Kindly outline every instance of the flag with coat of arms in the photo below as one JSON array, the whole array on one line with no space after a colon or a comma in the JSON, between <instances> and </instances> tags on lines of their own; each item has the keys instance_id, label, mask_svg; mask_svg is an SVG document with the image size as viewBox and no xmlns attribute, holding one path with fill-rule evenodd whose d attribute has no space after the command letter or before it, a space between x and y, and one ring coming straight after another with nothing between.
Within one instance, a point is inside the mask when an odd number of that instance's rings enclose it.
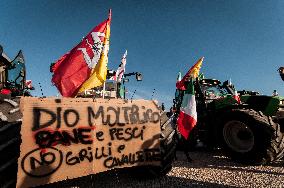
<instances>
[{"instance_id":1,"label":"flag with coat of arms","mask_svg":"<svg viewBox=\"0 0 284 188\"><path fill-rule=\"evenodd\" d=\"M110 31L111 15L111 11L110 9L108 19L98 25L94 28L84 37L82 41L69 52L64 55L52 66L51 70L53 73L52 81L59 91L63 97L75 97L79 93L89 89L103 85L106 79L107 73L108 56L109 46Z\"/></svg>"}]
</instances>

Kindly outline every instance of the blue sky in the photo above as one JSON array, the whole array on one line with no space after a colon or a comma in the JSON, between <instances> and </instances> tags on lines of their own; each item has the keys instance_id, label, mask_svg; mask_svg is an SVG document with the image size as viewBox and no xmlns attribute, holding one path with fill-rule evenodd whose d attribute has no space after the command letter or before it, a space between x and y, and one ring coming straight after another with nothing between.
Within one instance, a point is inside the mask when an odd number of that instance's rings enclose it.
<instances>
[{"instance_id":1,"label":"blue sky","mask_svg":"<svg viewBox=\"0 0 284 188\"><path fill-rule=\"evenodd\" d=\"M129 97L136 90L134 98L142 98L149 99L154 98L165 103L168 109L174 95L176 78L179 70L184 74L201 56L205 57L201 71L209 78L215 78L223 81L231 79L237 89L246 89L259 91L264 94L270 95L274 89L284 96L284 85L277 72L278 66L284 66L284 1L280 0L266 1L240 0L236 1L230 0L180 0L176 1L158 0L121 0L105 1L101 0L85 1L67 1L27 0L23 1L4 0L0 2L0 43L9 57L13 58L21 48L25 57L27 69L27 78L33 80L33 84L36 89L32 94L39 97L41 93L38 82L41 83L44 95L53 96L57 95L57 90L51 83L51 74L49 70L49 65L75 46L92 28L107 18L109 8L112 8L112 16L109 59L109 69L116 69L125 50L128 49L126 72L138 71L143 73L143 82L136 82L132 78L128 84Z\"/></svg>"}]
</instances>

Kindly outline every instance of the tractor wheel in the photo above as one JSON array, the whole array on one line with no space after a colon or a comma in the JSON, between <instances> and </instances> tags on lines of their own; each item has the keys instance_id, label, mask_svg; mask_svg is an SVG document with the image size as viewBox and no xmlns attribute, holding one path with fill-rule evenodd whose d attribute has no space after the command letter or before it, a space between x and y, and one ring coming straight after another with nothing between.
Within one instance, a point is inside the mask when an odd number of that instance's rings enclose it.
<instances>
[{"instance_id":1,"label":"tractor wheel","mask_svg":"<svg viewBox=\"0 0 284 188\"><path fill-rule=\"evenodd\" d=\"M266 116L261 112L257 112L253 110L240 109L238 110L233 110L226 115L219 132L219 136L222 135L222 140L224 146L230 154L233 159L239 162L246 164L255 164L257 165L270 163L283 157L284 153L284 134L280 130L280 125L272 121L272 117Z\"/></svg>"},{"instance_id":2,"label":"tractor wheel","mask_svg":"<svg viewBox=\"0 0 284 188\"><path fill-rule=\"evenodd\" d=\"M161 165L159 166L152 166L142 167L144 176L143 174L142 176L149 178L154 178L163 176L167 174L172 168L172 164L176 156L177 138L175 127L174 123L173 123L172 119L167 117L166 113L162 113L161 116L161 134L160 138L161 158Z\"/></svg>"},{"instance_id":3,"label":"tractor wheel","mask_svg":"<svg viewBox=\"0 0 284 188\"><path fill-rule=\"evenodd\" d=\"M4 188L12 187L16 187L17 173L17 169L18 167L17 162L20 152L20 145L21 141L20 134L21 122L20 120L22 115L18 109L19 105L19 99L13 99L4 98L0 96L0 154L0 187L6 187Z\"/></svg>"}]
</instances>

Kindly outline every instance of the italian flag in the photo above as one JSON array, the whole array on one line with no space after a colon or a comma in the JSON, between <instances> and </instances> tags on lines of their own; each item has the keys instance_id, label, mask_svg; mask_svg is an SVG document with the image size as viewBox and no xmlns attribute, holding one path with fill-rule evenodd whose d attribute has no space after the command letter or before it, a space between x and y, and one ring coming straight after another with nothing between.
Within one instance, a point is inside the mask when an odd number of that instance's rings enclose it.
<instances>
[{"instance_id":1,"label":"italian flag","mask_svg":"<svg viewBox=\"0 0 284 188\"><path fill-rule=\"evenodd\" d=\"M197 122L196 102L194 92L194 86L193 81L191 78L187 85L183 98L182 104L180 108L180 111L179 116L177 121L178 129L182 136L186 139L188 139L189 134L196 124Z\"/></svg>"}]
</instances>

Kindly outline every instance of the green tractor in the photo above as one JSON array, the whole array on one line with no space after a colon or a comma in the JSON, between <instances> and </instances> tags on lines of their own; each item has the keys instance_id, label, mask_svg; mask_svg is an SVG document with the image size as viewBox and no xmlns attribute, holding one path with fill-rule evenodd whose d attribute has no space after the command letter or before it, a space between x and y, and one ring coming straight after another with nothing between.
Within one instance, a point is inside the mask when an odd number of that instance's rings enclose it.
<instances>
[{"instance_id":1,"label":"green tractor","mask_svg":"<svg viewBox=\"0 0 284 188\"><path fill-rule=\"evenodd\" d=\"M0 153L1 151L0 160L0 187L15 187L16 185L18 159L20 152L20 147L21 139L20 134L22 115L19 109L20 96L30 96L29 90L34 88L30 87L27 87L26 82L24 58L21 50L14 59L15 60L10 60L8 56L4 53L1 44L0 47Z\"/></svg>"},{"instance_id":2,"label":"green tractor","mask_svg":"<svg viewBox=\"0 0 284 188\"><path fill-rule=\"evenodd\" d=\"M284 100L279 97L266 96L257 94L252 94L249 92L243 92L242 95L237 95L235 88L229 81L222 83L218 80L214 79L197 79L194 83L198 118L196 127L191 132L187 141L187 147L191 148L192 146L201 145L213 148L223 148L231 158L239 162L246 164L267 164L282 158L284 154ZM184 91L177 89L174 101L175 117L178 118L179 110L183 99Z\"/></svg>"}]
</instances>

